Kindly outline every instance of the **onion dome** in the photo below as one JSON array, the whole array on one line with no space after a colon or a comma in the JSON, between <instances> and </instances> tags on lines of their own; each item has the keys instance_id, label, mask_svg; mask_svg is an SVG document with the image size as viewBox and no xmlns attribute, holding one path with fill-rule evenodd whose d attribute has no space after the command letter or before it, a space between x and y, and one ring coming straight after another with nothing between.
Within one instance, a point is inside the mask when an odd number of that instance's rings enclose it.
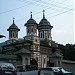
<instances>
[{"instance_id":1,"label":"onion dome","mask_svg":"<svg viewBox=\"0 0 75 75\"><path fill-rule=\"evenodd\" d=\"M32 11L31 13L31 17L30 18L25 25L25 26L30 25L35 25L33 24L37 25L36 21L32 18Z\"/></svg>"},{"instance_id":2,"label":"onion dome","mask_svg":"<svg viewBox=\"0 0 75 75\"><path fill-rule=\"evenodd\" d=\"M45 30L47 28L51 28L52 30L53 26L51 26L50 22L46 20L48 19L45 18L44 12L45 12L43 9L43 18L39 23L38 28L42 27L43 28L44 26Z\"/></svg>"},{"instance_id":3,"label":"onion dome","mask_svg":"<svg viewBox=\"0 0 75 75\"><path fill-rule=\"evenodd\" d=\"M7 29L8 31L12 29L15 29L19 31L21 30L16 26L14 22L14 17L13 19L13 24Z\"/></svg>"}]
</instances>

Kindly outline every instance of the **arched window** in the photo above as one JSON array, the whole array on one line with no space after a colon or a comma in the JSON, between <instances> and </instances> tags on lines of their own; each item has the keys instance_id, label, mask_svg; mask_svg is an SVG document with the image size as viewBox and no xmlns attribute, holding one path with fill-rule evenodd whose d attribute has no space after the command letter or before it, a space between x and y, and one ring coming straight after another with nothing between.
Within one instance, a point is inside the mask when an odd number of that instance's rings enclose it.
<instances>
[{"instance_id":1,"label":"arched window","mask_svg":"<svg viewBox=\"0 0 75 75\"><path fill-rule=\"evenodd\" d=\"M13 32L13 36L14 38L14 34Z\"/></svg>"},{"instance_id":2,"label":"arched window","mask_svg":"<svg viewBox=\"0 0 75 75\"><path fill-rule=\"evenodd\" d=\"M43 39L44 37L44 30L43 32Z\"/></svg>"},{"instance_id":3,"label":"arched window","mask_svg":"<svg viewBox=\"0 0 75 75\"><path fill-rule=\"evenodd\" d=\"M36 34L36 29L34 31Z\"/></svg>"},{"instance_id":4,"label":"arched window","mask_svg":"<svg viewBox=\"0 0 75 75\"><path fill-rule=\"evenodd\" d=\"M41 39L42 37L42 32L40 33L41 35Z\"/></svg>"},{"instance_id":5,"label":"arched window","mask_svg":"<svg viewBox=\"0 0 75 75\"><path fill-rule=\"evenodd\" d=\"M58 61L58 65L60 68L60 61Z\"/></svg>"},{"instance_id":6,"label":"arched window","mask_svg":"<svg viewBox=\"0 0 75 75\"><path fill-rule=\"evenodd\" d=\"M40 36L40 30L39 32L39 38Z\"/></svg>"},{"instance_id":7,"label":"arched window","mask_svg":"<svg viewBox=\"0 0 75 75\"><path fill-rule=\"evenodd\" d=\"M32 27L32 33L34 31Z\"/></svg>"},{"instance_id":8,"label":"arched window","mask_svg":"<svg viewBox=\"0 0 75 75\"><path fill-rule=\"evenodd\" d=\"M44 59L44 65L45 63L45 57Z\"/></svg>"},{"instance_id":9,"label":"arched window","mask_svg":"<svg viewBox=\"0 0 75 75\"><path fill-rule=\"evenodd\" d=\"M16 32L16 36L17 38L17 34Z\"/></svg>"},{"instance_id":10,"label":"arched window","mask_svg":"<svg viewBox=\"0 0 75 75\"><path fill-rule=\"evenodd\" d=\"M27 32L29 33L29 28Z\"/></svg>"},{"instance_id":11,"label":"arched window","mask_svg":"<svg viewBox=\"0 0 75 75\"><path fill-rule=\"evenodd\" d=\"M9 35L10 38L12 38L12 32L10 32Z\"/></svg>"},{"instance_id":12,"label":"arched window","mask_svg":"<svg viewBox=\"0 0 75 75\"><path fill-rule=\"evenodd\" d=\"M25 64L28 65L28 58L25 58Z\"/></svg>"}]
</instances>

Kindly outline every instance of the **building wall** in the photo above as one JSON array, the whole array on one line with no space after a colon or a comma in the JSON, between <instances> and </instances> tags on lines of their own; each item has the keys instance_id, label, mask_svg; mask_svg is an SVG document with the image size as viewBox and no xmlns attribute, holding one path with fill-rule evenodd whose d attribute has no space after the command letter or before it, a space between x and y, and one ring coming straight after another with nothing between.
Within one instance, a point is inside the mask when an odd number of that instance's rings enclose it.
<instances>
[{"instance_id":1,"label":"building wall","mask_svg":"<svg viewBox=\"0 0 75 75\"><path fill-rule=\"evenodd\" d=\"M61 58L50 58L50 63L53 63L55 67L62 67Z\"/></svg>"},{"instance_id":2,"label":"building wall","mask_svg":"<svg viewBox=\"0 0 75 75\"><path fill-rule=\"evenodd\" d=\"M17 60L14 62L10 61L10 63L11 63L16 67L18 66L16 65L21 65L22 64L22 60Z\"/></svg>"},{"instance_id":3,"label":"building wall","mask_svg":"<svg viewBox=\"0 0 75 75\"><path fill-rule=\"evenodd\" d=\"M41 67L43 68L47 67L47 62L49 58L48 56L52 53L52 48L44 47L45 46L40 46L41 59Z\"/></svg>"},{"instance_id":4,"label":"building wall","mask_svg":"<svg viewBox=\"0 0 75 75\"><path fill-rule=\"evenodd\" d=\"M46 54L42 54L41 57L41 66L42 68L46 68L47 66L47 55Z\"/></svg>"},{"instance_id":5,"label":"building wall","mask_svg":"<svg viewBox=\"0 0 75 75\"><path fill-rule=\"evenodd\" d=\"M27 54L21 54L22 60L22 65L30 65L30 53L29 55Z\"/></svg>"}]
</instances>

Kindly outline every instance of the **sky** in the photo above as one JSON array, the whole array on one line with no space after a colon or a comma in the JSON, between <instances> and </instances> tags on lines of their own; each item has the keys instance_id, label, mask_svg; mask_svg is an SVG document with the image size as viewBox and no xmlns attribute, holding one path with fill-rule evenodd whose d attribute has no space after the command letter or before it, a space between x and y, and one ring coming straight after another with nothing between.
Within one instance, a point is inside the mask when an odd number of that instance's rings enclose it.
<instances>
[{"instance_id":1,"label":"sky","mask_svg":"<svg viewBox=\"0 0 75 75\"><path fill-rule=\"evenodd\" d=\"M13 22L13 16L15 19L15 23L18 27L20 29L19 34L19 38L24 38L22 37L26 36L26 27L24 25L30 17L30 13L32 10L32 15L34 20L38 23L40 22L43 17L43 10L45 10L45 16L46 18L50 23L53 27L52 31L51 32L52 36L52 40L53 40L60 44L65 44L63 45L70 43L68 44L73 44L75 43L74 34L75 30L74 29L74 12L75 14L74 9L75 9L74 6L74 0L0 0L0 34L4 35L7 37L5 38L0 38L0 43L5 41L9 39L9 32L7 30L9 27Z\"/></svg>"}]
</instances>

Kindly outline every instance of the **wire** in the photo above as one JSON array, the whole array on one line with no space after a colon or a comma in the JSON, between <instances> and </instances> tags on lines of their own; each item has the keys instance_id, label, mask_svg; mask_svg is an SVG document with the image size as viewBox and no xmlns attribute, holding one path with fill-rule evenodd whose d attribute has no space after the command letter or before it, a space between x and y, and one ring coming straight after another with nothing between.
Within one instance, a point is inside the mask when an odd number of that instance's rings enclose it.
<instances>
[{"instance_id":1,"label":"wire","mask_svg":"<svg viewBox=\"0 0 75 75\"><path fill-rule=\"evenodd\" d=\"M53 11L56 10L59 11L58 9L54 9L54 7L49 6L47 9L45 6L45 10L48 10L49 8L53 10ZM41 11L37 12L36 11L35 15L39 14ZM24 18L23 18L16 21L22 20L27 18L28 17ZM65 12L67 11L62 12L63 11L60 11L62 13L55 14L57 15ZM73 9L68 9L70 10L66 10L69 11ZM53 12L52 13L49 14L53 14ZM35 4L36 6L36 3ZM54 13L55 13L56 12L54 12ZM54 16L55 16L56 15L54 15Z\"/></svg>"},{"instance_id":2,"label":"wire","mask_svg":"<svg viewBox=\"0 0 75 75\"><path fill-rule=\"evenodd\" d=\"M32 4L31 2L28 1L27 2L29 2L28 4L26 4L23 6L0 13L0 14L6 13L14 10L20 9L20 8L25 7L26 5ZM47 9L49 9L49 8L52 9L53 11L56 10L59 11L60 10L54 9L54 7L49 6L49 4L47 3L48 4L48 8L47 8L44 6L45 9L47 10ZM39 12L35 13L35 15L39 14ZM37 2L40 2L40 1L37 1ZM33 4L36 5L36 3ZM20 19L20 20L23 20L23 19ZM40 6L39 4L38 6ZM53 14L53 12L51 14ZM63 12L60 12L63 13ZM54 15L54 16L56 16ZM26 0L25 0L26 1ZM24 2L24 1L23 2ZM44 4L44 3L43 3ZM42 6L42 5L41 5ZM52 8L53 8L53 9ZM41 11L40 12L41 12ZM65 11L64 11L65 12ZM58 15L58 14L57 14ZM26 17L27 18L27 17ZM25 18L24 18L25 19ZM17 21L18 21L18 20Z\"/></svg>"},{"instance_id":3,"label":"wire","mask_svg":"<svg viewBox=\"0 0 75 75\"><path fill-rule=\"evenodd\" d=\"M72 9L59 13L50 17L50 18L53 17L66 13L75 9L75 8L73 9Z\"/></svg>"},{"instance_id":4,"label":"wire","mask_svg":"<svg viewBox=\"0 0 75 75\"><path fill-rule=\"evenodd\" d=\"M53 2L60 5L64 6L65 5L67 7L73 6L72 5L68 6L70 5L62 4L67 1L67 0L60 2L55 1L51 1L49 0L49 2Z\"/></svg>"},{"instance_id":5,"label":"wire","mask_svg":"<svg viewBox=\"0 0 75 75\"><path fill-rule=\"evenodd\" d=\"M0 13L1 14L9 12L16 10L17 10L26 6L33 3L31 3L30 1L30 3L23 5L25 6L18 7L14 9L8 10ZM51 5L52 5L56 7L62 8L58 6L50 3L49 3L42 1L44 5L45 4L48 5L46 4ZM65 7L61 7L64 9L67 9ZM38 2L40 1L35 1ZM25 0L25 1L26 1L27 0Z\"/></svg>"},{"instance_id":6,"label":"wire","mask_svg":"<svg viewBox=\"0 0 75 75\"><path fill-rule=\"evenodd\" d=\"M59 11L60 10L54 9L51 8L55 8L50 6L47 8L45 6L46 10L50 8L50 9ZM35 14L36 16L39 12ZM36 4L37 3L33 4L36 5ZM53 13L54 12L50 13L53 14ZM41 1L36 1L39 2ZM23 0L23 2L24 2L24 1ZM42 5L41 4L41 6L42 6ZM61 10L61 12L62 12L62 11Z\"/></svg>"},{"instance_id":7,"label":"wire","mask_svg":"<svg viewBox=\"0 0 75 75\"><path fill-rule=\"evenodd\" d=\"M20 9L27 6L28 5L32 4L33 3L29 3L24 5L23 6L12 9L2 12L0 14L3 14L9 12Z\"/></svg>"},{"instance_id":8,"label":"wire","mask_svg":"<svg viewBox=\"0 0 75 75\"><path fill-rule=\"evenodd\" d=\"M50 7L46 7L43 9L47 11L49 8L53 11L58 10L56 11L60 11L57 9L55 9L49 6ZM20 21L24 19L28 18L28 15L27 17L16 20L17 21L19 21L20 19ZM43 11L40 11L33 14L36 15L41 14L39 13ZM51 12L53 13L49 13L52 14L56 12ZM62 12L62 11L61 10L61 12Z\"/></svg>"},{"instance_id":9,"label":"wire","mask_svg":"<svg viewBox=\"0 0 75 75\"><path fill-rule=\"evenodd\" d=\"M51 3L48 3L44 1L40 0L36 1L37 0L31 0L34 2L40 3L50 6L51 5L59 8L66 9L67 10L71 8L59 6ZM24 1L25 0L21 1L24 2Z\"/></svg>"},{"instance_id":10,"label":"wire","mask_svg":"<svg viewBox=\"0 0 75 75\"><path fill-rule=\"evenodd\" d=\"M50 3L49 3L42 1L36 1L32 0L32 1L44 4L49 5L47 6L51 5L55 7L56 7L68 10L69 9L71 8L69 8L60 6Z\"/></svg>"}]
</instances>

